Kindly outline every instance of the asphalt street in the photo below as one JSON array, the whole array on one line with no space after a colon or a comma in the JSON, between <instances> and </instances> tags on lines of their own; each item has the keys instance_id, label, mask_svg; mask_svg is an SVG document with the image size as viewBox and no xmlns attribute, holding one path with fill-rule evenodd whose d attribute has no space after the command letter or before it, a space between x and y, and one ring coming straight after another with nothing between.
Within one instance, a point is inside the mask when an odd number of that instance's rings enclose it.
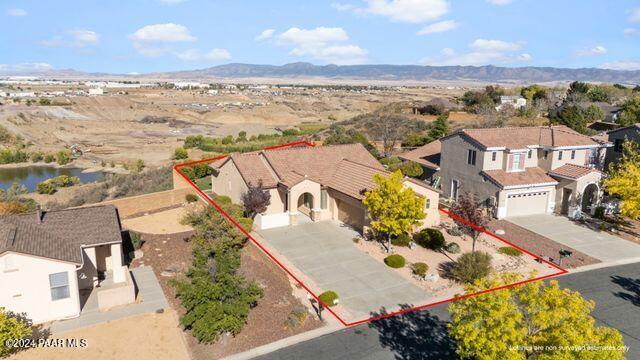
<instances>
[{"instance_id":1,"label":"asphalt street","mask_svg":"<svg viewBox=\"0 0 640 360\"><path fill-rule=\"evenodd\" d=\"M328 359L362 359L385 360L412 359L449 359L456 358L454 344L448 336L446 330L446 323L449 318L446 305L441 305L425 311L414 312L346 329L288 347L258 358L262 360L273 359ZM617 328L623 335L625 345L630 347L627 359L640 359L640 263L634 264L606 268L567 275L557 278L561 285L579 291L583 296L596 302L596 307L592 314L599 324Z\"/></svg>"}]
</instances>

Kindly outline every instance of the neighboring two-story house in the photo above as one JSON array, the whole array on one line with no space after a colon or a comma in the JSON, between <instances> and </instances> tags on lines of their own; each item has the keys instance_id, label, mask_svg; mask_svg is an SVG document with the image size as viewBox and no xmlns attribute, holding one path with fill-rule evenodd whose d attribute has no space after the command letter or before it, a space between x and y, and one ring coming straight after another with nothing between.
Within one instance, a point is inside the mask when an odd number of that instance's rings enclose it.
<instances>
[{"instance_id":1,"label":"neighboring two-story house","mask_svg":"<svg viewBox=\"0 0 640 360\"><path fill-rule=\"evenodd\" d=\"M632 141L640 144L640 123L635 124L607 132L607 137L608 141L614 145L607 150L605 161L605 166L608 167L611 163L619 160L622 156L623 144L625 140Z\"/></svg>"},{"instance_id":2,"label":"neighboring two-story house","mask_svg":"<svg viewBox=\"0 0 640 360\"><path fill-rule=\"evenodd\" d=\"M441 145L438 174L444 196L455 199L463 192L473 193L489 207L497 218L549 213L572 214L575 210L592 211L600 195L601 168L605 153L604 148L611 145L578 133L564 126L542 126L475 129L465 129L440 139Z\"/></svg>"}]
</instances>

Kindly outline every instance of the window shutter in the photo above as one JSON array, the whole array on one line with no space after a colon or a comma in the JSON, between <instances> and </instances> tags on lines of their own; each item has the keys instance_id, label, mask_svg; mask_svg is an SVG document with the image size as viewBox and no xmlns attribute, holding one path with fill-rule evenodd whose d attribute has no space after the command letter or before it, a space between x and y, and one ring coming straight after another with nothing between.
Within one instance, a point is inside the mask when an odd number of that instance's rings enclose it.
<instances>
[{"instance_id":1,"label":"window shutter","mask_svg":"<svg viewBox=\"0 0 640 360\"><path fill-rule=\"evenodd\" d=\"M523 153L520 157L520 161L519 166L520 166L520 170L524 170L525 166L525 156Z\"/></svg>"},{"instance_id":2,"label":"window shutter","mask_svg":"<svg viewBox=\"0 0 640 360\"><path fill-rule=\"evenodd\" d=\"M508 164L507 169L509 172L512 168L513 164L513 156L514 155L510 154L508 156Z\"/></svg>"}]
</instances>

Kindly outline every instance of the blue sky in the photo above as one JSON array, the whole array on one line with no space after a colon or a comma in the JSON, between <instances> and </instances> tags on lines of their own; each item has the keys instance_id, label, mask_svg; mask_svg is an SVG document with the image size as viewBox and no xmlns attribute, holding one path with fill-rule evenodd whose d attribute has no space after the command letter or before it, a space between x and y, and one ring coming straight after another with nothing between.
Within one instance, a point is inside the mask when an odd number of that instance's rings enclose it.
<instances>
[{"instance_id":1,"label":"blue sky","mask_svg":"<svg viewBox=\"0 0 640 360\"><path fill-rule=\"evenodd\" d=\"M135 0L30 1L2 0L0 4L0 70L66 68L95 72L130 73L195 69L233 62L276 65L305 60L317 64L390 64L531 66L576 67L601 67L619 69L640 69L640 1L544 0L401 0L265 1Z\"/></svg>"}]
</instances>

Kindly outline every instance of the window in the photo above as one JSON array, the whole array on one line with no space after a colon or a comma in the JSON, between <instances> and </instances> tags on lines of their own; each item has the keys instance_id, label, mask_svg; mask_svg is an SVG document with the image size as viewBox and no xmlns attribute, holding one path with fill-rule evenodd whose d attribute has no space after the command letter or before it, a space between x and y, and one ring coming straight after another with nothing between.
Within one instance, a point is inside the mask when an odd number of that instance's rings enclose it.
<instances>
[{"instance_id":1,"label":"window","mask_svg":"<svg viewBox=\"0 0 640 360\"><path fill-rule=\"evenodd\" d=\"M521 154L513 154L512 157L512 165L511 170L520 170L521 168Z\"/></svg>"},{"instance_id":2,"label":"window","mask_svg":"<svg viewBox=\"0 0 640 360\"><path fill-rule=\"evenodd\" d=\"M617 152L622 152L623 146L623 140L621 139L615 139L614 142L614 151Z\"/></svg>"},{"instance_id":3,"label":"window","mask_svg":"<svg viewBox=\"0 0 640 360\"><path fill-rule=\"evenodd\" d=\"M430 208L430 199L426 199L426 204L425 208L428 209Z\"/></svg>"},{"instance_id":4,"label":"window","mask_svg":"<svg viewBox=\"0 0 640 360\"><path fill-rule=\"evenodd\" d=\"M469 149L468 152L467 164L476 166L476 151L474 150Z\"/></svg>"},{"instance_id":5,"label":"window","mask_svg":"<svg viewBox=\"0 0 640 360\"><path fill-rule=\"evenodd\" d=\"M543 156L545 160L548 158L548 153L550 153L546 150L545 149L544 154Z\"/></svg>"},{"instance_id":6,"label":"window","mask_svg":"<svg viewBox=\"0 0 640 360\"><path fill-rule=\"evenodd\" d=\"M571 152L571 158L572 160L575 159L576 152L577 151L573 150Z\"/></svg>"},{"instance_id":7,"label":"window","mask_svg":"<svg viewBox=\"0 0 640 360\"><path fill-rule=\"evenodd\" d=\"M52 301L68 298L70 297L68 277L68 272L61 272L59 273L50 274L49 277L51 292Z\"/></svg>"},{"instance_id":8,"label":"window","mask_svg":"<svg viewBox=\"0 0 640 360\"><path fill-rule=\"evenodd\" d=\"M492 161L496 161L497 156L497 152L493 151L495 152L492 152Z\"/></svg>"},{"instance_id":9,"label":"window","mask_svg":"<svg viewBox=\"0 0 640 360\"><path fill-rule=\"evenodd\" d=\"M321 189L321 209L327 209L327 203L328 197L327 190L323 189L322 191Z\"/></svg>"},{"instance_id":10,"label":"window","mask_svg":"<svg viewBox=\"0 0 640 360\"><path fill-rule=\"evenodd\" d=\"M558 160L562 160L563 156L563 151L559 151L558 154Z\"/></svg>"},{"instance_id":11,"label":"window","mask_svg":"<svg viewBox=\"0 0 640 360\"><path fill-rule=\"evenodd\" d=\"M532 157L532 151L530 148L528 151L528 158L531 159Z\"/></svg>"},{"instance_id":12,"label":"window","mask_svg":"<svg viewBox=\"0 0 640 360\"><path fill-rule=\"evenodd\" d=\"M313 199L312 195L309 193L304 193L303 196L303 202L305 207L309 209L311 209L313 205L312 206Z\"/></svg>"}]
</instances>

